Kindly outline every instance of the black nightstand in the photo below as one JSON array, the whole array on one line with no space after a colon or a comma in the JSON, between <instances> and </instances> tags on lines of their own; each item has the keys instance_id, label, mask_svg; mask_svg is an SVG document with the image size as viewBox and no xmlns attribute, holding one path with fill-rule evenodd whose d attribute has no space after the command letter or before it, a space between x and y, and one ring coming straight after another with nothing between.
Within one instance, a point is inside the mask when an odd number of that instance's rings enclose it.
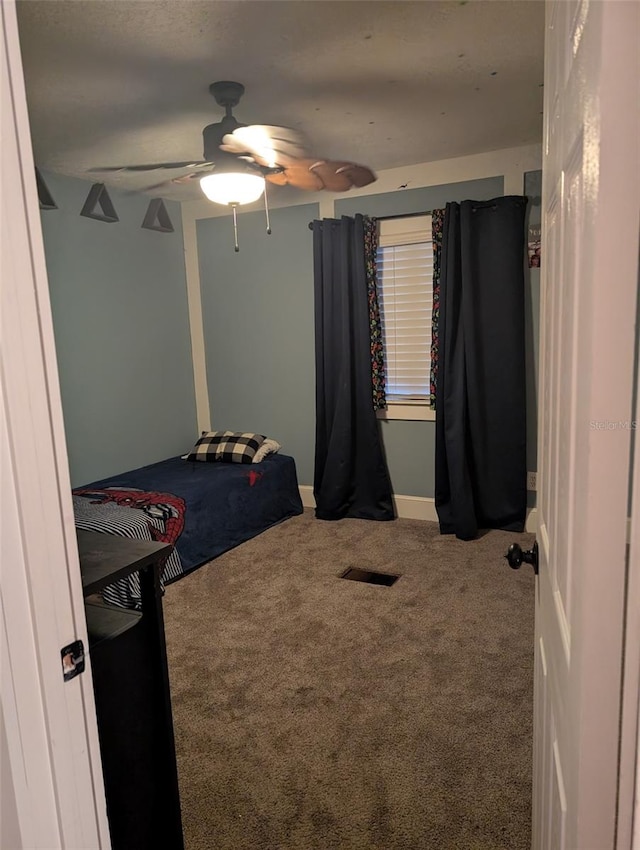
<instances>
[{"instance_id":1,"label":"black nightstand","mask_svg":"<svg viewBox=\"0 0 640 850\"><path fill-rule=\"evenodd\" d=\"M160 573L173 547L169 545L79 530L77 534L84 595L90 597L118 579L139 571L143 609L139 612L107 605L87 598L85 604L94 690L109 822L113 850L155 850L159 847L184 850L161 598Z\"/></svg>"}]
</instances>

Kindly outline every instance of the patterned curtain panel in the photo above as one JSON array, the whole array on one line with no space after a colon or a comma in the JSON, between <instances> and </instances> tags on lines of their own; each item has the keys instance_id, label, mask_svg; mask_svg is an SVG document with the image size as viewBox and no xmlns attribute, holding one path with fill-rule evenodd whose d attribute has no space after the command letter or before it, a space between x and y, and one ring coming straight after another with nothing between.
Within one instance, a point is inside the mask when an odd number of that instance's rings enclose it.
<instances>
[{"instance_id":1,"label":"patterned curtain panel","mask_svg":"<svg viewBox=\"0 0 640 850\"><path fill-rule=\"evenodd\" d=\"M365 258L369 311L372 390L373 410L386 409L384 351L377 286L377 265L378 231L376 218L364 217Z\"/></svg>"},{"instance_id":2,"label":"patterned curtain panel","mask_svg":"<svg viewBox=\"0 0 640 850\"><path fill-rule=\"evenodd\" d=\"M439 327L441 260L445 209L437 209L432 211L433 268L433 296L432 319L431 363L430 384L430 406L435 410L436 404L439 348Z\"/></svg>"}]
</instances>

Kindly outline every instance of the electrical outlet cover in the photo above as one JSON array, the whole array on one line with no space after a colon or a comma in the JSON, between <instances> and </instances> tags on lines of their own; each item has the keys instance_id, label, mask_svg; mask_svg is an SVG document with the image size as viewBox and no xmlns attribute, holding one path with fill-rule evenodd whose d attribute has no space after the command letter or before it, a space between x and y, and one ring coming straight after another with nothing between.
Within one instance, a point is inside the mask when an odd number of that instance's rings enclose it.
<instances>
[{"instance_id":1,"label":"electrical outlet cover","mask_svg":"<svg viewBox=\"0 0 640 850\"><path fill-rule=\"evenodd\" d=\"M527 490L532 491L536 491L537 487L537 473L534 471L529 471L527 474Z\"/></svg>"}]
</instances>

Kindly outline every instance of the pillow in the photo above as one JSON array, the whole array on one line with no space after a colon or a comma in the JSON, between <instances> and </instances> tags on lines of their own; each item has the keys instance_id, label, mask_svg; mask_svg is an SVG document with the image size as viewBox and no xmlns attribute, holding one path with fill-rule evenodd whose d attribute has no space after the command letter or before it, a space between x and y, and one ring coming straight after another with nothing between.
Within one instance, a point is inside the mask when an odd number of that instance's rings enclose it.
<instances>
[{"instance_id":1,"label":"pillow","mask_svg":"<svg viewBox=\"0 0 640 850\"><path fill-rule=\"evenodd\" d=\"M265 436L249 432L216 431L204 432L185 459L189 461L218 462L251 463L256 453L265 441Z\"/></svg>"},{"instance_id":2,"label":"pillow","mask_svg":"<svg viewBox=\"0 0 640 850\"><path fill-rule=\"evenodd\" d=\"M283 447L276 441L269 438L265 438L264 441L253 457L252 463L256 463L261 462L268 454L277 452Z\"/></svg>"}]
</instances>

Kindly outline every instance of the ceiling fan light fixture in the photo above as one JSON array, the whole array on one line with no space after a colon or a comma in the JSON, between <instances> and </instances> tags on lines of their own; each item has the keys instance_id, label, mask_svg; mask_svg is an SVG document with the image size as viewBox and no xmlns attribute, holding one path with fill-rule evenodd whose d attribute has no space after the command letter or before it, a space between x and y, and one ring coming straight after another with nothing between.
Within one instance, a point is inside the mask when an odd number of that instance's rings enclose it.
<instances>
[{"instance_id":1,"label":"ceiling fan light fixture","mask_svg":"<svg viewBox=\"0 0 640 850\"><path fill-rule=\"evenodd\" d=\"M259 199L265 191L265 179L262 175L237 172L227 172L223 173L210 174L200 178L200 187L207 198L213 202L225 205L233 206L251 203Z\"/></svg>"}]
</instances>

